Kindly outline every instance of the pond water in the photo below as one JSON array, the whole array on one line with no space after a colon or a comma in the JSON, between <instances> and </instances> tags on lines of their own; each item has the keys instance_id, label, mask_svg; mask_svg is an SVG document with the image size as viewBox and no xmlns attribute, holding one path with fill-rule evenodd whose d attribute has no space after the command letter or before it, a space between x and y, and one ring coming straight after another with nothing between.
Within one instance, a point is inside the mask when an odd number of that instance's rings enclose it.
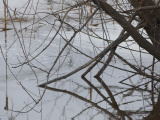
<instances>
[{"instance_id":1,"label":"pond water","mask_svg":"<svg viewBox=\"0 0 160 120\"><path fill-rule=\"evenodd\" d=\"M35 105L35 101L39 100L43 94L44 89L37 87L40 83L46 82L47 74L60 51L67 42L60 36L62 35L68 40L74 35L74 31L66 25L64 25L60 32L60 35L56 35L60 25L60 23L57 16L51 13L59 13L62 17L65 14L59 10L67 8L76 3L73 1L59 1L66 4L63 5L56 2L44 0L8 0L8 8L9 12L7 15L7 27L9 30L5 31L4 20L4 10L3 1L1 0L0 3L0 34L1 38L0 45L1 49L0 60L0 117L1 120L13 120L11 119L20 120L69 120L85 108L91 106L81 101L68 95L47 90L44 95L42 100ZM49 80L51 80L55 78L66 74L74 70L91 59L75 50L74 48L67 46L65 50L51 72ZM130 70L132 70L120 60L115 58L102 76L110 87L113 93L124 90L127 86L118 82L132 74L114 68L113 66ZM75 48L92 57L96 56L101 50L107 46L107 42L102 41L95 37L89 37L86 35L87 29L85 28L82 33L76 35L72 42ZM61 82L50 86L66 89L72 91L76 91L76 93L89 99L90 88L81 78L81 74L87 70L85 69L69 77ZM115 40L121 31L123 29L117 24L112 22L108 22L106 27L108 31L106 38L107 39ZM136 64L140 64L140 57L138 53L130 54L130 51L125 50L119 46L118 51L119 54ZM72 10L64 20L77 29L82 26L74 22L79 19L78 10ZM108 96L97 82L94 76L103 64L98 64L86 77L94 84L107 96ZM90 22L88 27L94 31L101 37L105 36L102 30L103 26L99 25L95 27L95 25L102 21L97 17L94 21ZM140 100L130 105L121 106L122 109L128 109L137 110L145 104L143 100ZM134 97L129 97L127 99L119 98L123 96L116 96L118 103L122 103L124 101L133 101L138 99L138 95L143 93L135 91L134 93ZM97 109L92 109L78 118L82 120L88 120L92 115L97 113ZM127 43L122 43L121 46L126 46L130 44L133 49L137 50L140 48L133 42ZM142 78L138 76L134 76L131 81L127 81L128 84L138 84L137 80ZM144 59L150 57L147 53L143 57L143 64L150 65L151 61ZM101 115L97 115L92 119L106 119L109 117L103 114ZM101 99L94 91L92 98L95 102ZM8 111L4 110L7 92L9 109ZM7 58L7 80L8 82L6 86L6 56ZM31 60L29 64L22 64L26 61ZM89 14L84 12L83 17ZM102 102L102 106L107 105ZM13 20L9 20L11 16ZM109 16L103 16L107 18ZM105 57L104 61L108 57ZM33 61L32 58L36 58ZM76 19L75 21L71 19Z\"/></svg>"}]
</instances>

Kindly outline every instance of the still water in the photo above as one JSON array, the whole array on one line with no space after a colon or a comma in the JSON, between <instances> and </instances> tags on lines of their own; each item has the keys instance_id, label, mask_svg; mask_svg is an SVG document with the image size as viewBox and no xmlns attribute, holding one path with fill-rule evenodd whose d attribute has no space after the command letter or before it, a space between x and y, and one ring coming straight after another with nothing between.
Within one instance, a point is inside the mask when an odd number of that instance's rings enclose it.
<instances>
[{"instance_id":1,"label":"still water","mask_svg":"<svg viewBox=\"0 0 160 120\"><path fill-rule=\"evenodd\" d=\"M66 40L70 40L74 34L72 28L65 24L63 26L58 35L57 32L60 26L59 17L64 17L64 12L60 11L63 8L66 13L69 7L75 4L75 1L63 0L59 1L60 3L56 1L46 0L8 0L8 8L9 12L7 12L6 21L4 18L4 6L2 0L0 2L0 46L1 48L0 61L0 120L58 120L69 120L75 116L86 107L90 107L90 104L88 104L62 93L57 93L50 91L46 91L42 99L41 98L45 90L37 87L40 83L46 82L47 74L50 70L56 58L66 43ZM72 42L75 48L73 48L68 45L61 55L51 72L49 80L51 80L55 78L66 74L74 70L91 59L79 53L78 50L92 57L96 56L108 44L96 37L85 28L81 33L76 35ZM129 73L121 71L112 67L113 65L122 68L127 68L119 59L114 59L109 68L105 72L103 77L114 93L124 90L127 87L118 82L131 74ZM61 88L68 89L89 99L91 89L81 78L81 74L87 69L85 69L59 83L50 86ZM89 9L85 8L81 9L76 8L66 16L65 21L66 22L77 29L80 28L84 22L89 16L89 12L81 12ZM108 21L106 29L107 28L109 32L105 39L115 40L122 28L118 25ZM101 22L98 16L95 19L90 21L88 27L97 34L104 38L104 34L102 30L102 26L98 25ZM83 120L87 120L96 114L94 119L107 119L107 115L101 114L95 109L91 109L81 116L79 119ZM102 65L100 65L95 67L87 76L91 83L95 84L103 93L104 91L101 85L96 82L94 76ZM122 109L129 109L136 110L144 105L143 101L140 100L135 103L137 104L122 106ZM133 57L127 52L119 48L119 53L125 57L128 58ZM127 100L132 101L137 100L139 93L134 91L135 97L129 97ZM102 100L99 96L93 92L92 100L96 101ZM6 95L8 98L8 111L5 110L6 104ZM118 101L122 103L126 99L118 99L122 96L117 96ZM136 80L128 83L137 84ZM139 49L135 44L132 48ZM133 79L140 79L136 75ZM102 102L101 106L108 106ZM150 64L149 62L144 61L145 64ZM94 37L89 38L87 34ZM124 42L121 46L126 45ZM40 100L41 100L39 103L35 103ZM108 20L108 16L103 16L107 18ZM140 56L136 54L135 57ZM131 61L135 62L132 58ZM5 21L6 23L6 29L5 26Z\"/></svg>"}]
</instances>

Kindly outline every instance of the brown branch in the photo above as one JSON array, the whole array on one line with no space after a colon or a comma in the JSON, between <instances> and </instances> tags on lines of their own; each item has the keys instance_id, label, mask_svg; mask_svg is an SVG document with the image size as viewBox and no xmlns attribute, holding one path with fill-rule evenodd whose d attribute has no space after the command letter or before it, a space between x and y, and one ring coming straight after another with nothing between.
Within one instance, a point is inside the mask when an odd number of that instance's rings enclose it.
<instances>
[{"instance_id":1,"label":"brown branch","mask_svg":"<svg viewBox=\"0 0 160 120\"><path fill-rule=\"evenodd\" d=\"M125 13L130 12L141 11L152 10L156 9L160 9L160 5L156 5L152 6L143 6L129 10L126 11L122 11Z\"/></svg>"},{"instance_id":2,"label":"brown branch","mask_svg":"<svg viewBox=\"0 0 160 120\"><path fill-rule=\"evenodd\" d=\"M121 56L116 53L115 54L115 55L129 66L133 69L139 73L137 74L139 74L148 78L153 79L153 76L151 75L149 75L141 70L137 68L126 60ZM159 82L160 82L159 78L155 78L154 76L154 80L155 80Z\"/></svg>"},{"instance_id":3,"label":"brown branch","mask_svg":"<svg viewBox=\"0 0 160 120\"><path fill-rule=\"evenodd\" d=\"M74 74L83 69L87 67L99 58L99 57L104 55L113 48L118 45L129 37L129 34L127 33L123 35L118 38L109 45L108 46L107 48L106 48L95 57L91 60L78 68L71 72L65 75L54 79L44 83L40 84L39 87L41 87L57 81L60 80L64 79Z\"/></svg>"},{"instance_id":4,"label":"brown branch","mask_svg":"<svg viewBox=\"0 0 160 120\"><path fill-rule=\"evenodd\" d=\"M111 61L114 55L114 53L116 49L116 47L112 49L109 55L107 60L106 61L103 66L98 72L95 76L95 77L99 77L104 71L107 67Z\"/></svg>"},{"instance_id":5,"label":"brown branch","mask_svg":"<svg viewBox=\"0 0 160 120\"><path fill-rule=\"evenodd\" d=\"M105 11L105 13L109 14L113 19L119 23L119 25L121 25L131 36L139 45L139 46L143 48L147 51L157 59L160 60L160 53L159 51L155 49L155 47L149 42L139 33L138 32L134 26L133 26L122 17L113 7L108 4L107 4L105 0L92 0L94 4L95 4L104 11Z\"/></svg>"},{"instance_id":6,"label":"brown branch","mask_svg":"<svg viewBox=\"0 0 160 120\"><path fill-rule=\"evenodd\" d=\"M41 87L57 81L64 79L74 74L87 67L91 64L96 61L99 61L99 57L100 58L106 54L112 49L117 46L124 41L130 36L128 35L130 34L126 33L122 35L121 35L114 41L110 44L101 52L95 57L83 65L69 73L65 75L54 79L44 83L40 84L39 87ZM135 28L138 29L142 27L142 25L139 25ZM85 72L84 74L81 76L85 76Z\"/></svg>"}]
</instances>

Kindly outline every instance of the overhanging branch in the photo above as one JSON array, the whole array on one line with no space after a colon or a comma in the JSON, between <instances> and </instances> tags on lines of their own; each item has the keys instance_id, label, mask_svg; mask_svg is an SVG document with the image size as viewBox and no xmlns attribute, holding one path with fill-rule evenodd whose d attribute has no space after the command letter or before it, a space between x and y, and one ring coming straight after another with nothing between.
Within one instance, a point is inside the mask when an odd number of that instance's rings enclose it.
<instances>
[{"instance_id":1,"label":"overhanging branch","mask_svg":"<svg viewBox=\"0 0 160 120\"><path fill-rule=\"evenodd\" d=\"M160 60L160 52L157 50L156 50L154 46L149 42L140 34L138 32L134 26L133 26L126 20L111 6L104 0L92 0L94 4L95 4L104 11L105 11L105 13L109 14L114 20L118 22L118 24L122 26L131 36L139 45L139 46L143 48L147 51L157 59Z\"/></svg>"}]
</instances>

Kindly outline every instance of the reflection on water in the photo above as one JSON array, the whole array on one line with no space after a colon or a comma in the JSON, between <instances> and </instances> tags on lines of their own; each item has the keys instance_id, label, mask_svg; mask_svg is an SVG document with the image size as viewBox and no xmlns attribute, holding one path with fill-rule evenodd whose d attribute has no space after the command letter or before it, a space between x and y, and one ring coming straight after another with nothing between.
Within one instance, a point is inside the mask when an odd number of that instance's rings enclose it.
<instances>
[{"instance_id":1,"label":"reflection on water","mask_svg":"<svg viewBox=\"0 0 160 120\"><path fill-rule=\"evenodd\" d=\"M65 21L66 19L66 23L71 23L71 18L68 16L67 15ZM68 25L66 25L66 31L71 31L71 27Z\"/></svg>"},{"instance_id":2,"label":"reflection on water","mask_svg":"<svg viewBox=\"0 0 160 120\"><path fill-rule=\"evenodd\" d=\"M46 0L48 1L40 0L22 1L16 2L20 5L15 6L15 2L9 0L12 9L10 11L12 18L7 17L7 26L4 28L4 17L0 18L0 25L2 30L0 33L1 38L0 45L1 49L0 60L0 88L4 89L0 91L0 112L0 116L6 116L12 119L12 115L16 116L16 120L23 120L24 118L38 120L48 118L58 118L64 116L62 111L70 117L73 113L78 115L79 111L87 111L87 115L91 116L89 119L96 114L98 119L103 118L107 119L108 117L101 113L103 112L112 116L119 115L124 119L124 116L129 118L125 113L129 112L132 114L137 114L136 110L144 112L140 107L144 108L143 100L140 95L146 93L149 97L148 87L144 88L137 88L133 85L137 85L137 80L142 79L134 75L133 80L128 79L120 82L125 77L127 78L132 72L129 67L117 58L115 56L115 62L111 62L109 66L105 71L101 79L94 76L104 64L99 63L99 58L97 61L97 66L93 67L93 69L89 71L87 75L81 79L81 75L86 71L86 65L83 70L68 78L64 77L66 79L46 87L48 89L54 91L63 92L68 94L77 96L82 100L92 104L85 104L70 96L65 94L58 93L47 91L45 91L45 97L41 100L43 89L36 87L41 83L46 82L46 79L51 80L55 80L62 76L64 76L80 67L85 63L92 59L85 56L90 56L94 57L106 47L106 43L105 42L108 37L105 30L107 27L100 30L102 21L100 19L99 13L77 34L77 30L84 25L87 19L89 19L92 12L86 6L81 8L77 7L69 12L65 17L68 9L64 10L74 1L67 2L67 0L65 5L58 3L60 1ZM6 86L5 82L7 73L8 73L8 77L9 110L14 110L19 112L8 111L8 113L3 109L5 105L5 90ZM122 29L115 25L118 29L111 29L112 37L116 37L117 31ZM128 53L123 51L122 48L117 50L128 59ZM102 62L106 60L108 56L108 53L102 61ZM103 22L107 25L111 26L112 24L106 24L104 20ZM122 47L127 45L122 43ZM8 58L8 62L5 62L6 58ZM60 10L63 6L64 11ZM98 110L93 108L94 105ZM137 48L133 44L134 49ZM2 56L2 52L4 53L4 57ZM121 85L125 81L125 85ZM20 114L20 112L24 112L24 114ZM9 70L5 71L6 67ZM140 81L140 83L144 84L145 83ZM135 57L140 56L136 54ZM32 112L25 112L29 110ZM65 45L67 47L63 49ZM85 120L86 114L83 120Z\"/></svg>"},{"instance_id":3,"label":"reflection on water","mask_svg":"<svg viewBox=\"0 0 160 120\"><path fill-rule=\"evenodd\" d=\"M2 4L0 4L0 31L1 29L0 35L1 37L0 46L2 49L4 55L4 59L1 52L0 57L0 82L1 82L0 86L3 90L0 93L0 102L1 100L0 107L0 119L6 120L14 118L16 115L16 120L21 120L30 116L31 114L32 119L39 120L41 115L39 114L35 116L33 112L22 115L16 112L10 111L12 109L20 111L25 106L25 110L30 108L32 105L28 107L25 103L29 103L33 100L39 99L41 95L40 90L35 86L39 86L37 81L45 81L48 72L51 64L53 64L53 60L55 60L55 56L57 56L59 49L63 47L67 42L60 40L60 36L57 36L49 46L49 43L55 35L56 31L60 24L57 20L55 24L54 21L57 17L51 15L49 16L47 15L59 9L61 5L54 2L50 0L44 1L45 0L40 0L37 11L35 10L38 1L34 0L29 2L28 0L18 1L13 1L8 0L11 9L10 12L12 19L8 15L6 20L3 16ZM74 53L70 53L70 48L66 50L66 54L68 54L63 66L63 71L61 74L63 74L73 67L75 67L75 62L79 60L76 56L72 57ZM6 79L6 75L8 79L8 93L9 99L7 100L9 104L6 102L5 98L7 98L5 92L6 94ZM66 33L70 36L71 32L71 28L66 25L62 28L65 29ZM30 65L28 66L22 63L29 61L27 60L32 60ZM54 72L59 70L59 65L56 65ZM66 22L71 22L69 17L66 17ZM4 106L7 110L9 105L9 111L7 113L4 109ZM47 46L48 46L46 51L42 50ZM8 65L5 60L8 57ZM34 15L36 11L38 13L34 17ZM36 56L35 60L31 59ZM59 62L63 64L63 60ZM78 63L81 65L83 61ZM4 23L7 23L5 28ZM48 112L44 115L47 116ZM65 55L62 55L62 59ZM66 32L70 32L69 34ZM54 78L55 76L53 72ZM31 96L28 94L32 94ZM16 2L18 3L15 5ZM7 51L7 53L4 52Z\"/></svg>"}]
</instances>

